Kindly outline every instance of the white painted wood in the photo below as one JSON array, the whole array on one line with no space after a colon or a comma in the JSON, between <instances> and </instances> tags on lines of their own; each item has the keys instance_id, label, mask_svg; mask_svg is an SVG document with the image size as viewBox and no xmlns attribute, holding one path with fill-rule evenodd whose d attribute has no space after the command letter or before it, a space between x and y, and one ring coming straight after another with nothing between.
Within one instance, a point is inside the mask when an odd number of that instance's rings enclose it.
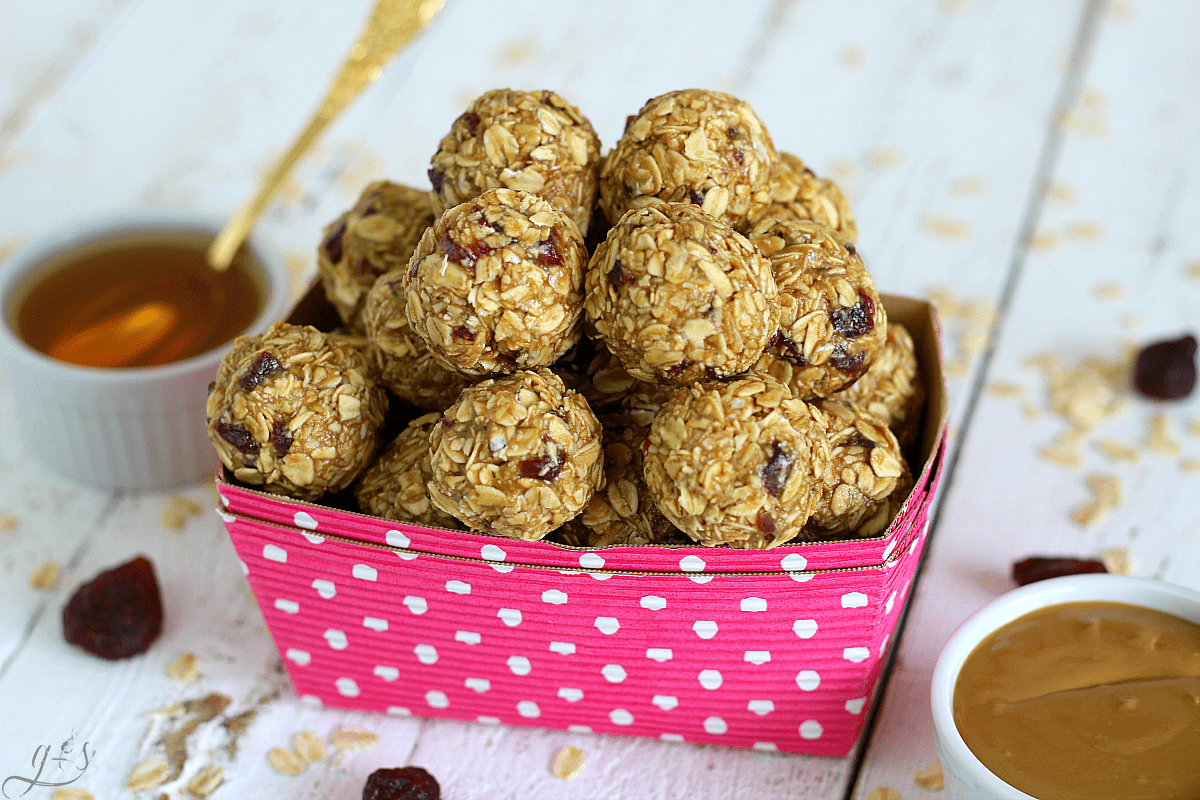
<instances>
[{"instance_id":1,"label":"white painted wood","mask_svg":"<svg viewBox=\"0 0 1200 800\"><path fill-rule=\"evenodd\" d=\"M1124 338L1152 338L1195 325L1198 282L1183 278L1183 265L1200 258L1197 218L1197 67L1189 39L1200 5L1144 1L1113 4L1091 49L1084 84L1099 88L1107 102L1082 109L1108 123L1104 137L1070 134L1053 165L1055 178L1075 186L1075 206L1045 205L1039 225L1060 234L1060 247L1028 254L991 363L976 353L951 380L952 419L964 443L875 732L856 783L855 760L781 755L633 739L369 715L306 706L292 694L218 517L207 510L177 532L159 520L172 492L109 495L74 486L36 466L36 447L14 429L14 387L0 363L0 513L18 518L16 530L0 533L0 779L23 771L38 744L57 745L74 732L98 751L81 784L99 797L119 797L134 765L154 752L152 710L214 691L231 697L231 714L262 704L231 757L228 734L211 722L192 735L186 772L163 789L171 798L206 763L224 767L226 783L214 797L356 798L369 771L381 765L422 764L440 778L449 798L829 798L892 784L906 797L922 795L911 775L933 758L927 707L928 673L941 643L961 617L1006 588L1009 561L1038 548L1085 554L1131 541L1139 573L1194 583L1200 551L1186 536L1197 517L1181 495L1197 485L1176 459L1145 456L1135 465L1110 465L1093 449L1082 472L1049 465L1033 453L1062 426L1047 416L1029 423L1018 407L984 392L968 418L976 387L998 379L1040 390L1039 377L1020 368L1030 351L1053 350L1071 358L1115 352ZM989 307L1001 299L1011 264L1025 252L1020 228L1037 190L1039 168L1085 2L864 0L851 10L836 0L617 3L451 0L439 21L329 130L258 228L295 262L297 288L308 278L321 228L354 200L365 183L382 176L420 186L437 140L475 94L492 87L555 88L590 116L607 148L645 99L668 89L697 86L726 90L751 101L779 145L844 183L858 216L861 248L881 290L921 295L939 286ZM365 16L370 0L232 3L76 0L0 6L0 249L71 219L135 204L231 213L307 117ZM103 663L63 644L58 615L73 586L141 551L156 561L167 604L168 628L150 652L124 663ZM306 729L325 737L348 723L378 732L381 745L287 778L271 769L264 754ZM1066 515L1085 498L1083 471L1114 471L1125 483L1126 502L1095 532L1077 530ZM583 748L588 766L567 784L549 775L550 757L567 743ZM1136 444L1151 408L1137 404L1103 432ZM166 667L185 649L197 654L202 676L184 686L167 678ZM28 575L45 559L65 565L61 584L49 592L29 588ZM1169 412L1188 457L1200 451L1182 425L1200 414L1194 400ZM1100 222L1106 236L1095 244L1067 236L1074 222ZM1124 299L1101 303L1092 289L1114 279L1125 283ZM944 346L951 361L965 325L950 317ZM212 506L209 488L193 485L181 493ZM1131 312L1144 316L1140 327L1120 327Z\"/></svg>"}]
</instances>

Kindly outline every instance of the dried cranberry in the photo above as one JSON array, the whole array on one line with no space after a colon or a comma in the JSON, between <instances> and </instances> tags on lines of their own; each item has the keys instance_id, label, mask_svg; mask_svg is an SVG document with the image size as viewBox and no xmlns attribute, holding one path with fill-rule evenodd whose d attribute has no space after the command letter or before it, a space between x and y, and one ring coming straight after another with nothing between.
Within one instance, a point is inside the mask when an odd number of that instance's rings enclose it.
<instances>
[{"instance_id":1,"label":"dried cranberry","mask_svg":"<svg viewBox=\"0 0 1200 800\"><path fill-rule=\"evenodd\" d=\"M762 478L764 486L771 495L777 498L779 497L790 476L793 465L793 459L781 446L778 441L773 441L772 446L772 451L767 463L762 469Z\"/></svg>"},{"instance_id":2,"label":"dried cranberry","mask_svg":"<svg viewBox=\"0 0 1200 800\"><path fill-rule=\"evenodd\" d=\"M470 111L462 113L458 119L466 127L468 136L475 136L481 121L479 115Z\"/></svg>"},{"instance_id":3,"label":"dried cranberry","mask_svg":"<svg viewBox=\"0 0 1200 800\"><path fill-rule=\"evenodd\" d=\"M346 221L343 217L339 223L326 237L322 244L323 249L328 256L331 262L336 264L341 260L343 253L343 238L346 228Z\"/></svg>"},{"instance_id":4,"label":"dried cranberry","mask_svg":"<svg viewBox=\"0 0 1200 800\"><path fill-rule=\"evenodd\" d=\"M739 166L744 165L744 152L740 148L733 151L733 158Z\"/></svg>"},{"instance_id":5,"label":"dried cranberry","mask_svg":"<svg viewBox=\"0 0 1200 800\"><path fill-rule=\"evenodd\" d=\"M440 786L434 777L425 769L418 767L405 767L401 768L380 768L370 774L363 788L362 800L440 800Z\"/></svg>"},{"instance_id":6,"label":"dried cranberry","mask_svg":"<svg viewBox=\"0 0 1200 800\"><path fill-rule=\"evenodd\" d=\"M851 256L856 255L857 251L855 246L853 243L845 242L845 248ZM809 170L810 175L812 170Z\"/></svg>"},{"instance_id":7,"label":"dried cranberry","mask_svg":"<svg viewBox=\"0 0 1200 800\"><path fill-rule=\"evenodd\" d=\"M1134 370L1134 385L1141 394L1154 400L1175 400L1190 396L1197 382L1197 368L1196 363L1197 341L1194 336L1188 335L1177 339L1157 342L1144 347L1137 355Z\"/></svg>"},{"instance_id":8,"label":"dried cranberry","mask_svg":"<svg viewBox=\"0 0 1200 800\"><path fill-rule=\"evenodd\" d=\"M778 337L778 343L783 357L801 366L807 365L807 360L804 353L799 347L795 341L779 332Z\"/></svg>"},{"instance_id":9,"label":"dried cranberry","mask_svg":"<svg viewBox=\"0 0 1200 800\"><path fill-rule=\"evenodd\" d=\"M776 531L776 523L772 516L760 508L757 514L755 523L758 530L763 533L772 534Z\"/></svg>"},{"instance_id":10,"label":"dried cranberry","mask_svg":"<svg viewBox=\"0 0 1200 800\"><path fill-rule=\"evenodd\" d=\"M283 370L282 365L274 355L268 351L261 351L254 357L250 369L240 376L238 383L245 391L252 391L265 379Z\"/></svg>"},{"instance_id":11,"label":"dried cranberry","mask_svg":"<svg viewBox=\"0 0 1200 800\"><path fill-rule=\"evenodd\" d=\"M834 328L839 334L848 339L860 337L869 333L874 329L875 304L872 299L860 291L859 300L854 306L838 308L831 313L830 318Z\"/></svg>"},{"instance_id":12,"label":"dried cranberry","mask_svg":"<svg viewBox=\"0 0 1200 800\"><path fill-rule=\"evenodd\" d=\"M565 456L560 450L554 458L550 458L540 455L525 459L519 462L519 469L522 476L526 478L537 479L550 482L556 479L560 474L565 463Z\"/></svg>"},{"instance_id":13,"label":"dried cranberry","mask_svg":"<svg viewBox=\"0 0 1200 800\"><path fill-rule=\"evenodd\" d=\"M856 379L865 369L865 353L861 352L852 355L845 350L845 348L838 346L834 350L828 362L834 367L842 372L855 375Z\"/></svg>"},{"instance_id":14,"label":"dried cranberry","mask_svg":"<svg viewBox=\"0 0 1200 800\"><path fill-rule=\"evenodd\" d=\"M218 419L213 423L213 427L217 434L244 455L254 458L258 455L259 445L255 440L252 433L246 427L236 423L228 423Z\"/></svg>"},{"instance_id":15,"label":"dried cranberry","mask_svg":"<svg viewBox=\"0 0 1200 800\"><path fill-rule=\"evenodd\" d=\"M448 259L467 267L474 267L479 258L492 253L495 249L482 240L476 240L468 249L462 246L446 231L440 241L440 248Z\"/></svg>"},{"instance_id":16,"label":"dried cranberry","mask_svg":"<svg viewBox=\"0 0 1200 800\"><path fill-rule=\"evenodd\" d=\"M359 278L374 274L378 274L367 257L361 257L355 266L354 277Z\"/></svg>"},{"instance_id":17,"label":"dried cranberry","mask_svg":"<svg viewBox=\"0 0 1200 800\"><path fill-rule=\"evenodd\" d=\"M271 440L272 446L277 456L281 457L287 454L294 440L290 432L287 422L280 419L274 421L272 428Z\"/></svg>"},{"instance_id":18,"label":"dried cranberry","mask_svg":"<svg viewBox=\"0 0 1200 800\"><path fill-rule=\"evenodd\" d=\"M1012 578L1020 586L1046 579L1068 575L1092 573L1103 573L1107 571L1102 562L1091 559L1078 559L1067 557L1030 557L1012 564Z\"/></svg>"},{"instance_id":19,"label":"dried cranberry","mask_svg":"<svg viewBox=\"0 0 1200 800\"><path fill-rule=\"evenodd\" d=\"M704 197L704 193L694 189L688 189L688 196L689 202L699 206L703 204Z\"/></svg>"},{"instance_id":20,"label":"dried cranberry","mask_svg":"<svg viewBox=\"0 0 1200 800\"><path fill-rule=\"evenodd\" d=\"M686 358L667 369L667 374L670 378L677 379L680 377L696 363L692 360Z\"/></svg>"},{"instance_id":21,"label":"dried cranberry","mask_svg":"<svg viewBox=\"0 0 1200 800\"><path fill-rule=\"evenodd\" d=\"M739 130L735 127L731 126L726 129L725 133L728 140L733 140L738 138L740 134Z\"/></svg>"},{"instance_id":22,"label":"dried cranberry","mask_svg":"<svg viewBox=\"0 0 1200 800\"><path fill-rule=\"evenodd\" d=\"M535 253L534 258L535 263L541 266L561 266L564 262L563 257L557 246L556 238L552 233L548 239L540 242Z\"/></svg>"},{"instance_id":23,"label":"dried cranberry","mask_svg":"<svg viewBox=\"0 0 1200 800\"><path fill-rule=\"evenodd\" d=\"M608 281L610 285L615 288L634 282L632 274L625 270L621 261L617 259L608 274Z\"/></svg>"},{"instance_id":24,"label":"dried cranberry","mask_svg":"<svg viewBox=\"0 0 1200 800\"><path fill-rule=\"evenodd\" d=\"M474 340L474 333L466 326L460 325L452 329L451 334L457 338L467 340Z\"/></svg>"},{"instance_id":25,"label":"dried cranberry","mask_svg":"<svg viewBox=\"0 0 1200 800\"><path fill-rule=\"evenodd\" d=\"M162 630L163 612L160 592L152 564L147 558L140 556L131 561L101 573L77 589L63 609L63 628L66 641L102 658L116 660L129 657L145 651L157 638Z\"/></svg>"},{"instance_id":26,"label":"dried cranberry","mask_svg":"<svg viewBox=\"0 0 1200 800\"><path fill-rule=\"evenodd\" d=\"M427 176L429 177L433 191L438 194L441 194L444 182L445 174L440 170L432 168L427 171Z\"/></svg>"}]
</instances>

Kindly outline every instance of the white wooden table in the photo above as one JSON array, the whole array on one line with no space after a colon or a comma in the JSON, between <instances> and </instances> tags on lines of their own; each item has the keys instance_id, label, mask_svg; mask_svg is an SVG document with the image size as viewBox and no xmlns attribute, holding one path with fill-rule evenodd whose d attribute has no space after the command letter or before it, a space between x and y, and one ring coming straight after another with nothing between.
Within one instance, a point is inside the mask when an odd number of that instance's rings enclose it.
<instances>
[{"instance_id":1,"label":"white wooden table","mask_svg":"<svg viewBox=\"0 0 1200 800\"><path fill-rule=\"evenodd\" d=\"M421 186L436 141L474 95L493 87L554 88L585 110L608 147L646 97L691 86L725 90L752 102L779 146L842 182L859 219L860 247L878 286L888 292L936 297L942 304L954 440L941 508L878 714L856 752L846 759L794 756L634 739L370 715L305 706L293 695L204 484L161 493L99 493L46 472L13 420L14 387L0 364L0 775L29 776L37 747L87 742L93 756L76 786L99 798L129 796L129 774L179 722L155 710L216 692L231 698L227 712L190 733L184 773L145 796L187 798L186 784L208 764L224 769L216 798L358 798L366 775L380 765L422 764L438 777L448 798L861 798L886 785L905 798L936 797L912 778L935 758L927 695L932 663L951 630L969 613L1010 587L1010 562L1035 552L1092 556L1115 546L1129 549L1136 573L1199 588L1200 399L1156 405L1121 391L1124 403L1075 442L1076 467L1038 455L1069 425L1049 410L1046 376L1025 362L1049 352L1071 370L1089 356L1117 362L1127 343L1143 343L1200 328L1200 5L1192 0L805 0L575 2L571 0L451 0L439 20L329 131L259 227L293 263L296 290L308 282L322 226L351 204L366 181L384 177ZM143 205L229 214L249 195L266 166L300 127L365 18L368 0L3 0L0 4L0 253L67 220ZM166 631L148 653L125 662L105 663L63 643L60 611L75 585L138 552L154 559L165 594ZM264 754L308 729L325 738L346 724L376 732L379 745L313 765L297 778L276 773ZM1123 501L1090 528L1070 516L1092 497L1085 479L1096 472L1118 478ZM588 765L569 783L550 775L550 757L568 743L582 748ZM161 518L176 493L197 501L206 509L174 531ZM168 678L167 667L184 651L196 654L201 675L187 684ZM47 560L63 567L55 589L34 589L29 576ZM1178 447L1146 445L1151 418L1162 414ZM220 721L252 710L237 737ZM1130 447L1134 460L1113 460L1110 440Z\"/></svg>"}]
</instances>

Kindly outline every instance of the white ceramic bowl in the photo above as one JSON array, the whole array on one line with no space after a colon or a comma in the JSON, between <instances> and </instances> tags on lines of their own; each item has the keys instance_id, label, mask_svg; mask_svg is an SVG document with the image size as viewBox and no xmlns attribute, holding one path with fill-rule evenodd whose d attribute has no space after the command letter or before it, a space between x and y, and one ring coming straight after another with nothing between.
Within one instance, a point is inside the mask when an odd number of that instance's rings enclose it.
<instances>
[{"instance_id":1,"label":"white ceramic bowl","mask_svg":"<svg viewBox=\"0 0 1200 800\"><path fill-rule=\"evenodd\" d=\"M32 453L65 477L100 488L162 488L197 480L214 471L218 459L205 431L205 400L227 344L182 361L144 368L106 369L79 366L50 358L26 344L14 333L15 293L25 275L53 257L99 239L142 233L199 232L215 237L225 221L192 214L150 211L136 212L67 226L22 248L0 265L0 303L4 324L0 325L0 354L8 370L25 441ZM287 269L279 255L251 238L247 245L261 268L266 302L248 332L258 332L285 315L289 306Z\"/></svg>"},{"instance_id":2,"label":"white ceramic bowl","mask_svg":"<svg viewBox=\"0 0 1200 800\"><path fill-rule=\"evenodd\" d=\"M953 720L953 694L959 671L978 643L1004 625L1032 611L1056 604L1083 601L1104 601L1125 603L1162 611L1200 624L1200 593L1183 587L1155 580L1104 574L1086 574L1051 579L1032 583L1001 596L972 615L952 635L939 656L932 675L931 700L937 747L945 778L946 797L950 800L1037 800L996 777L967 747Z\"/></svg>"}]
</instances>

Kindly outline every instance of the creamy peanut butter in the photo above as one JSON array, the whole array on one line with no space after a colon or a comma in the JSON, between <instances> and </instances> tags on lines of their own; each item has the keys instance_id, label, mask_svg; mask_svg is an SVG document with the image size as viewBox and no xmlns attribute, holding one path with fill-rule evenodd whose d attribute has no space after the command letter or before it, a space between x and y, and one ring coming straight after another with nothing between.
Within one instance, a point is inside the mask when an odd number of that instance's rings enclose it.
<instances>
[{"instance_id":1,"label":"creamy peanut butter","mask_svg":"<svg viewBox=\"0 0 1200 800\"><path fill-rule=\"evenodd\" d=\"M1041 800L1195 800L1200 797L1200 625L1162 612L1121 603L1075 602L1040 609L1009 623L982 641L965 661L956 683L953 704L955 722L968 747L992 772L1011 785Z\"/></svg>"}]
</instances>

